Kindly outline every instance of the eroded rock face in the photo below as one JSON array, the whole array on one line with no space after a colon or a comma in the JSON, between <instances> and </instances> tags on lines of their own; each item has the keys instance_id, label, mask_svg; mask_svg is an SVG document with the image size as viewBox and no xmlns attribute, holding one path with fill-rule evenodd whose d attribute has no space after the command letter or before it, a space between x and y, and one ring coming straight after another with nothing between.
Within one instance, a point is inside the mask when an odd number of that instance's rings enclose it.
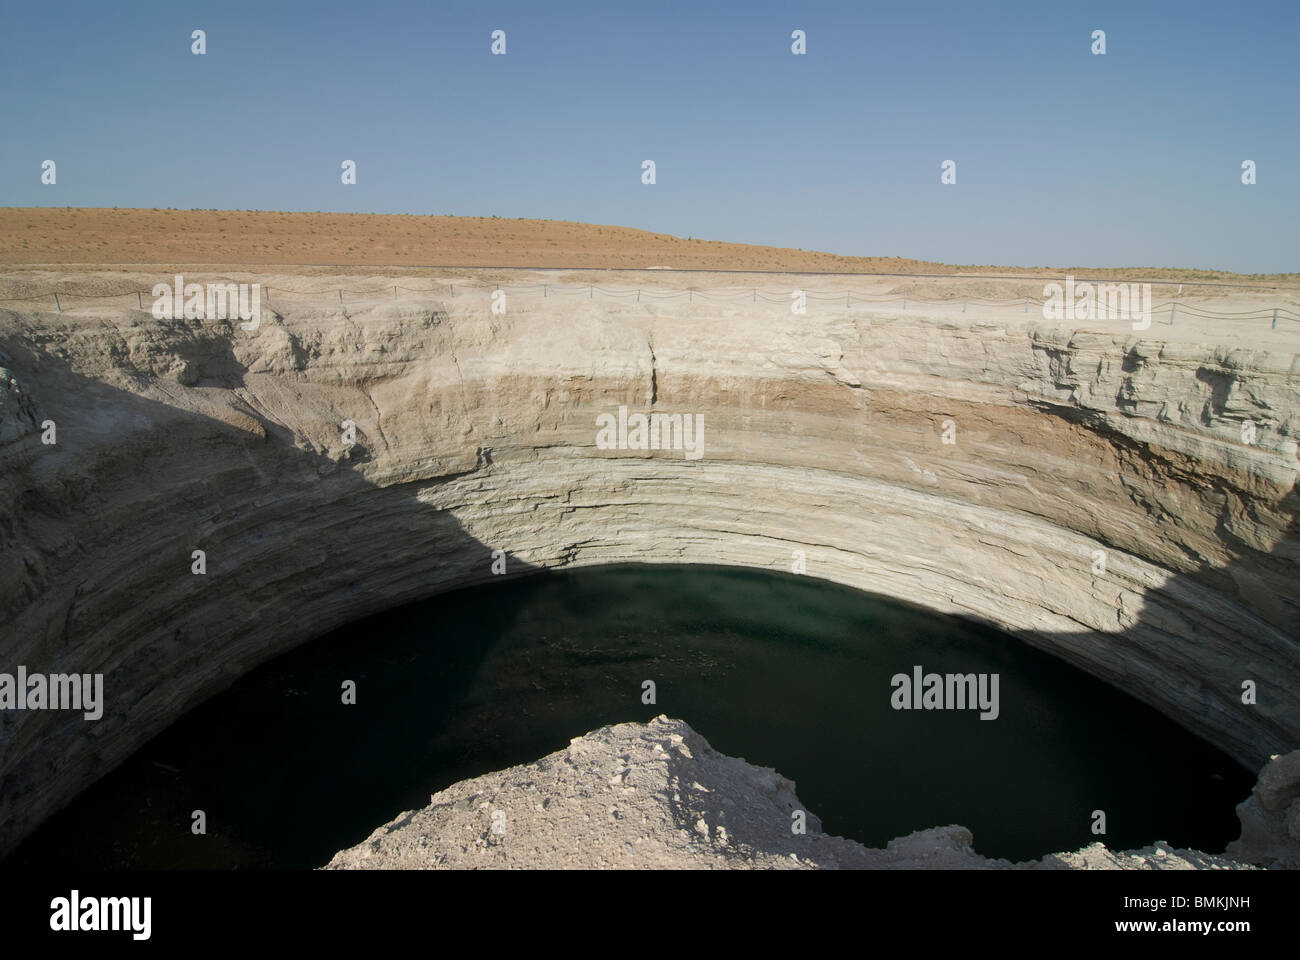
<instances>
[{"instance_id":1,"label":"eroded rock face","mask_svg":"<svg viewBox=\"0 0 1300 960\"><path fill-rule=\"evenodd\" d=\"M325 869L376 869L555 868L792 869L1238 869L1248 866L1223 857L1156 844L1143 850L1110 852L1100 842L1075 852L1017 864L976 854L970 831L958 825L921 830L876 849L823 833L819 819L801 805L793 783L772 770L718 753L686 723L661 716L647 724L626 723L593 731L538 761L460 782L430 797L429 807L400 815L357 846L336 853Z\"/></svg>"},{"instance_id":2,"label":"eroded rock face","mask_svg":"<svg viewBox=\"0 0 1300 960\"><path fill-rule=\"evenodd\" d=\"M1228 846L1227 855L1276 868L1300 869L1300 749L1284 756L1274 756L1261 772L1251 796L1237 806L1237 811L1243 827L1241 838Z\"/></svg>"},{"instance_id":3,"label":"eroded rock face","mask_svg":"<svg viewBox=\"0 0 1300 960\"><path fill-rule=\"evenodd\" d=\"M296 309L274 299L254 332L221 320L155 321L145 309L0 314L0 367L6 369L0 423L0 620L4 621L3 670L104 672L107 705L99 722L58 711L0 711L0 852L183 713L263 661L342 623L440 591L491 580L492 550L506 551L509 577L535 569L618 562L696 562L788 570L801 550L810 575L990 622L1138 696L1253 768L1300 743L1300 588L1295 455L1300 376L1294 349L1247 349L1159 338L1157 330L1073 329L1027 318L1014 322L824 307L796 317L780 305L516 299L501 317L484 294ZM703 456L691 460L680 450L598 449L597 417L628 411L703 416ZM43 445L39 423L57 424L57 444ZM193 550L205 551L206 574L193 574ZM1242 703L1244 681L1257 684L1257 703Z\"/></svg>"}]
</instances>

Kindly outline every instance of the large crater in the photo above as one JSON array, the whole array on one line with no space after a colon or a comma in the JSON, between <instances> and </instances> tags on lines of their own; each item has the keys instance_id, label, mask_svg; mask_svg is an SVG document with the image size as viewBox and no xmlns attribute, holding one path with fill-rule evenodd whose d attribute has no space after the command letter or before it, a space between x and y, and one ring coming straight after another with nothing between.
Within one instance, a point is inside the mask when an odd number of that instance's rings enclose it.
<instances>
[{"instance_id":1,"label":"large crater","mask_svg":"<svg viewBox=\"0 0 1300 960\"><path fill-rule=\"evenodd\" d=\"M493 551L505 551L508 577L538 568L621 562L695 562L788 570L802 557L807 574L988 622L1137 696L1254 769L1300 742L1300 549L1297 545L1296 437L1300 376L1293 337L1274 349L1242 349L1117 323L1074 326L1021 317L813 306L802 316L776 304L514 297L504 316L492 313L487 287L448 296L294 308L273 299L255 332L223 320L154 320L146 308L0 313L2 504L3 671L104 673L106 705L100 721L61 711L0 712L0 854L173 720L258 664L341 623L433 593L493 579ZM703 415L703 453L598 449L597 417L627 412ZM206 574L192 574L192 551L206 552ZM41 443L44 421L56 424L57 443ZM1257 685L1257 703L1243 703L1244 682Z\"/></svg>"}]
</instances>

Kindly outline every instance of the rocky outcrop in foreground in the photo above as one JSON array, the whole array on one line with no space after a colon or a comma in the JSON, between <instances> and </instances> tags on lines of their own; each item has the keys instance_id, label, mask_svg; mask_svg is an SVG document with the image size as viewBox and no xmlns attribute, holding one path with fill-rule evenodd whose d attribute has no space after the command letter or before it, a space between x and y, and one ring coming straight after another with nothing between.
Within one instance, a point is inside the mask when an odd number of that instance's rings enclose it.
<instances>
[{"instance_id":1,"label":"rocky outcrop in foreground","mask_svg":"<svg viewBox=\"0 0 1300 960\"><path fill-rule=\"evenodd\" d=\"M1226 853L1235 858L1274 867L1300 869L1300 750L1281 756L1275 756L1262 770L1250 797L1236 807L1242 826L1242 836L1228 847Z\"/></svg>"},{"instance_id":2,"label":"rocky outcrop in foreground","mask_svg":"<svg viewBox=\"0 0 1300 960\"><path fill-rule=\"evenodd\" d=\"M431 796L428 808L407 812L375 831L365 842L336 854L325 869L565 868L834 869L1251 869L1249 864L1196 851L1173 849L1162 843L1139 850L1111 852L1102 844L1017 865L975 853L969 829L954 825L918 831L876 850L822 832L820 820L801 805L792 782L776 772L717 752L685 722L661 716L647 724L626 723L594 730L538 761L463 781ZM1272 761L1259 781L1274 792L1300 793L1299 752ZM1293 840L1287 853L1270 843L1272 857L1295 856L1300 845ZM807 828L801 835L793 829L801 811Z\"/></svg>"}]
</instances>

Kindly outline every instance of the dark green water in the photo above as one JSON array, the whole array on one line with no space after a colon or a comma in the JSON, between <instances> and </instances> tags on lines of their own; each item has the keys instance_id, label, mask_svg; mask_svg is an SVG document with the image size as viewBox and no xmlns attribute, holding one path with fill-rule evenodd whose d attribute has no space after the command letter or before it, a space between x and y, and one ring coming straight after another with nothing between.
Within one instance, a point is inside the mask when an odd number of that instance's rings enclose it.
<instances>
[{"instance_id":1,"label":"dark green water","mask_svg":"<svg viewBox=\"0 0 1300 960\"><path fill-rule=\"evenodd\" d=\"M687 721L719 750L777 770L796 781L800 798L831 832L877 846L916 829L959 822L972 829L979 852L1020 861L1102 840L1115 849L1161 841L1216 852L1238 835L1234 806L1249 793L1254 778L1227 757L1143 705L1064 664L993 630L809 578L724 568L624 566L531 577L448 594L357 622L275 660L185 717L49 822L8 860L7 869L38 863L93 867L317 867L402 811L427 804L430 794L460 779L542 757L597 726L667 714ZM1000 716L981 721L977 710L893 710L889 678L917 664L930 673L998 673ZM192 835L190 811L206 811L208 835ZM1106 811L1107 836L1091 834L1091 811ZM657 704L641 704L644 680L656 681ZM357 682L357 704L341 703L344 680Z\"/></svg>"}]
</instances>

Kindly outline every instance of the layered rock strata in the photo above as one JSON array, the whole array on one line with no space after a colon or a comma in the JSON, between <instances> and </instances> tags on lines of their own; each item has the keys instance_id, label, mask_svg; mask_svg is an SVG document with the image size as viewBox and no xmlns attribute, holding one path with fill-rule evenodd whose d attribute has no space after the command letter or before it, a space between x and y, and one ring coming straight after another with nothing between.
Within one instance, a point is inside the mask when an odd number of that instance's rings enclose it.
<instances>
[{"instance_id":1,"label":"layered rock strata","mask_svg":"<svg viewBox=\"0 0 1300 960\"><path fill-rule=\"evenodd\" d=\"M543 568L619 562L695 562L787 570L802 556L807 574L989 622L1134 694L1252 768L1300 743L1300 588L1296 482L1300 365L1291 340L1274 349L1239 348L1204 329L1202 343L1131 330L1129 323L1075 325L812 304L804 316L779 305L516 297L501 316L483 294L264 309L256 331L225 320L154 320L147 308L0 313L0 621L4 622L0 669L105 674L104 718L54 711L0 711L0 853L173 720L263 661L344 622L437 592L492 579L493 551L505 551L508 577ZM599 449L598 417L628 412L703 416L702 457L679 450Z\"/></svg>"}]
</instances>

